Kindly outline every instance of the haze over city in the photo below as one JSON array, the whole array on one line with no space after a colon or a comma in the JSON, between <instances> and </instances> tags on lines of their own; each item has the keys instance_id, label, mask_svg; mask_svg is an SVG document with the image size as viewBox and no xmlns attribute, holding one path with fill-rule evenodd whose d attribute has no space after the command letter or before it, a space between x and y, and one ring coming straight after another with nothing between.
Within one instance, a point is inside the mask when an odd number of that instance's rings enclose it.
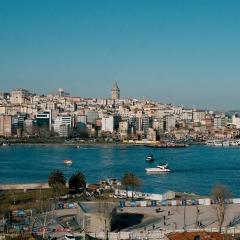
<instances>
[{"instance_id":1,"label":"haze over city","mask_svg":"<svg viewBox=\"0 0 240 240\"><path fill-rule=\"evenodd\" d=\"M116 80L121 88L123 97L141 98L145 97L150 99L193 107L223 109L238 109L239 95L239 37L240 22L238 10L240 5L239 1L231 1L231 5L226 1L150 1L80 1L43 1L39 2L31 1L2 1L0 8L0 68L1 90L6 91L21 87L40 93L47 93L55 91L58 87L62 87L73 95L88 97L109 97L109 87Z\"/></svg>"}]
</instances>

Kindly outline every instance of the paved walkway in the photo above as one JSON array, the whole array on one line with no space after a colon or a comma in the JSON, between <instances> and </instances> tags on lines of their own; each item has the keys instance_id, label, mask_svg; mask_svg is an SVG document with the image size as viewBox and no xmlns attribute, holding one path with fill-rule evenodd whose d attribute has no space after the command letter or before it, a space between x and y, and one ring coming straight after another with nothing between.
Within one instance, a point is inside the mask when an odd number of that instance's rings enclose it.
<instances>
[{"instance_id":1,"label":"paved walkway","mask_svg":"<svg viewBox=\"0 0 240 240\"><path fill-rule=\"evenodd\" d=\"M135 227L136 230L152 230L155 225L155 229L171 230L184 229L184 226L186 229L207 228L218 228L218 222L216 212L216 208L215 204L210 206L179 206L161 207L161 211L158 213L156 213L156 208L150 207L143 207L129 208L131 207L124 208L123 212L134 213L139 213L144 214L145 218L141 224ZM231 223L231 227L235 227L240 224L240 204L228 204L226 208L226 213L225 220L222 227L230 227L230 221ZM150 218L156 219L149 224L146 220ZM170 215L167 214L170 210ZM130 229L133 230L133 228Z\"/></svg>"}]
</instances>

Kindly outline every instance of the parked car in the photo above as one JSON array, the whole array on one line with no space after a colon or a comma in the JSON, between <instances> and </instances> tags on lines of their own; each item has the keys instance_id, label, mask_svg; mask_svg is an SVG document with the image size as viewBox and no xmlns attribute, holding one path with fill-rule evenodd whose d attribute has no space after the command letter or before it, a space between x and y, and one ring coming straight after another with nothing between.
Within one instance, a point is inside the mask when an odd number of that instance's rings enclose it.
<instances>
[{"instance_id":1,"label":"parked car","mask_svg":"<svg viewBox=\"0 0 240 240\"><path fill-rule=\"evenodd\" d=\"M64 239L67 240L75 240L75 239L74 235L73 235L69 233L67 234L66 234Z\"/></svg>"}]
</instances>

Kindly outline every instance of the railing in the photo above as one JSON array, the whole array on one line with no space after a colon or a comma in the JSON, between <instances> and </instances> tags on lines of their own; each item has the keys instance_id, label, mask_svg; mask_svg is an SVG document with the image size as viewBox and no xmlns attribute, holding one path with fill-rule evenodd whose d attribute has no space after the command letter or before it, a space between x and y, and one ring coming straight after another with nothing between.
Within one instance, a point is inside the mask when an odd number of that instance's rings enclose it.
<instances>
[{"instance_id":1,"label":"railing","mask_svg":"<svg viewBox=\"0 0 240 240\"><path fill-rule=\"evenodd\" d=\"M184 232L183 228L178 230L163 230L143 231L139 231L125 232L121 231L117 233L113 232L109 232L108 235L108 239L111 240L126 240L130 239L135 240L153 240L155 239L164 240L166 235L170 233L180 233ZM232 227L228 228L224 228L222 229L222 233L234 235L240 233L240 228L235 227ZM197 232L201 231L212 232L217 232L220 230L217 228L205 228L200 230L198 229L187 229L188 232ZM107 235L103 232L98 232L100 233L87 233L91 236L100 239L107 239Z\"/></svg>"}]
</instances>

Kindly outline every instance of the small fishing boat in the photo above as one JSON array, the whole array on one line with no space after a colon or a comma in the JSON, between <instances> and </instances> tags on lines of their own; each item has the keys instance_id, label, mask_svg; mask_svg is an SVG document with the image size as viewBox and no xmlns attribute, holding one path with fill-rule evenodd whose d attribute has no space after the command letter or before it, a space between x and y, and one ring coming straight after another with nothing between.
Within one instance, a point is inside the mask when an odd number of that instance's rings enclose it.
<instances>
[{"instance_id":1,"label":"small fishing boat","mask_svg":"<svg viewBox=\"0 0 240 240\"><path fill-rule=\"evenodd\" d=\"M6 142L3 142L2 145L4 147L10 146L10 144Z\"/></svg>"},{"instance_id":2,"label":"small fishing boat","mask_svg":"<svg viewBox=\"0 0 240 240\"><path fill-rule=\"evenodd\" d=\"M71 165L72 164L72 160L64 160L64 164L67 165Z\"/></svg>"},{"instance_id":3,"label":"small fishing boat","mask_svg":"<svg viewBox=\"0 0 240 240\"><path fill-rule=\"evenodd\" d=\"M146 161L150 161L148 162L154 161L154 159L153 154L149 154L146 158Z\"/></svg>"}]
</instances>

